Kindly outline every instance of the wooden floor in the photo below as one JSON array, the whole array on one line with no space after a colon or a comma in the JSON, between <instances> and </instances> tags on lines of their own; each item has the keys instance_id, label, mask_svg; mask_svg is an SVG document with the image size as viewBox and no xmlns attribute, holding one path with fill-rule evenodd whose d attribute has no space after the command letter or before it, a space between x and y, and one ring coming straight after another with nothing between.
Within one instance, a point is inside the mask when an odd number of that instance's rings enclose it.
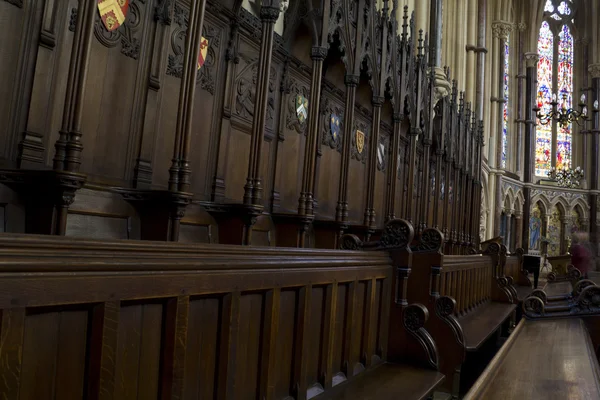
<instances>
[{"instance_id":1,"label":"wooden floor","mask_svg":"<svg viewBox=\"0 0 600 400\"><path fill-rule=\"evenodd\" d=\"M598 364L584 323L580 318L537 321L522 320L517 329L464 399L507 400L537 399L556 400L580 400L600 399Z\"/></svg>"}]
</instances>

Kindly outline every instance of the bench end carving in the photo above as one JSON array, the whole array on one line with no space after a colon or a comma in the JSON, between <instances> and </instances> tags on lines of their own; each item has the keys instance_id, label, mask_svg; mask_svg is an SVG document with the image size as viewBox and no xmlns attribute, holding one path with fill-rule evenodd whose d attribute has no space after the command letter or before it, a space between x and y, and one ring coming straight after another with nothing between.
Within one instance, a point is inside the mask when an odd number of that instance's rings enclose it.
<instances>
[{"instance_id":1,"label":"bench end carving","mask_svg":"<svg viewBox=\"0 0 600 400\"><path fill-rule=\"evenodd\" d=\"M428 366L439 371L439 357L437 347L432 337L424 327L429 317L429 311L423 304L415 303L406 307L403 313L403 324L405 329L418 341L426 355Z\"/></svg>"},{"instance_id":2,"label":"bench end carving","mask_svg":"<svg viewBox=\"0 0 600 400\"><path fill-rule=\"evenodd\" d=\"M417 244L411 248L413 252L442 252L443 247L444 243L444 237L443 233L439 230L434 228L426 228L422 233Z\"/></svg>"}]
</instances>

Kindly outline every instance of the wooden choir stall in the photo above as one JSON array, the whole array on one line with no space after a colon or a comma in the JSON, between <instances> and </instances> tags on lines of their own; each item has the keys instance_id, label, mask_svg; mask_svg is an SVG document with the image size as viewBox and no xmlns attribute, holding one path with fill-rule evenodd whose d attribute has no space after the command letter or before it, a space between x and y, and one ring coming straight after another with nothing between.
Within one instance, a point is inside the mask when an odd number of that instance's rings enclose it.
<instances>
[{"instance_id":1,"label":"wooden choir stall","mask_svg":"<svg viewBox=\"0 0 600 400\"><path fill-rule=\"evenodd\" d=\"M444 96L438 91L428 34L415 28L414 17L395 0L261 0L130 0L109 3L83 0L0 0L0 23L2 66L0 79L7 101L0 101L0 213L3 231L0 235L0 394L3 399L154 399L363 400L431 399L435 391L455 400L472 390L485 393L494 374L484 368L511 368L513 352L523 348L521 337L535 335L530 320L555 312L566 318L572 307L597 306L595 285L571 272L572 293L555 297L534 289L523 263L523 250L510 254L502 243L479 243L482 178L483 123L446 68L451 91ZM557 325L563 332L574 332L591 347L600 341L591 310L584 319Z\"/></svg>"}]
</instances>

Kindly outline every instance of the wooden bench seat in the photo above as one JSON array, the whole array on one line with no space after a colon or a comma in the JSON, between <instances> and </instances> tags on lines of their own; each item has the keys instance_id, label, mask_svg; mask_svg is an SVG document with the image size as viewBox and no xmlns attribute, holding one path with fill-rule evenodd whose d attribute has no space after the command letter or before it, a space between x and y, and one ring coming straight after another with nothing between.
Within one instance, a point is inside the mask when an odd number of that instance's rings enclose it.
<instances>
[{"instance_id":1,"label":"wooden bench seat","mask_svg":"<svg viewBox=\"0 0 600 400\"><path fill-rule=\"evenodd\" d=\"M317 400L396 400L400 399L407 400L423 400L428 398L436 387L440 385L444 379L444 375L435 370L427 370L399 364L385 363L373 369L364 376L339 385L324 393L312 399Z\"/></svg>"},{"instance_id":2,"label":"wooden bench seat","mask_svg":"<svg viewBox=\"0 0 600 400\"><path fill-rule=\"evenodd\" d=\"M477 351L485 341L509 318L516 308L515 304L495 302L489 302L484 305L475 311L468 314L463 317L458 319L462 327L465 341L465 347L467 351Z\"/></svg>"},{"instance_id":3,"label":"wooden bench seat","mask_svg":"<svg viewBox=\"0 0 600 400\"><path fill-rule=\"evenodd\" d=\"M436 345L424 327L430 316L426 307L395 295L397 283L404 284L406 276L395 265L387 252L362 252L211 245L191 245L127 241L74 240L64 237L0 236L0 288L1 332L8 341L0 350L0 359L11 359L10 369L19 373L10 383L7 398L16 398L12 393L35 393L38 398L98 398L102 392L107 398L251 398L262 399L311 398L357 384L374 388L382 383L382 376L369 372L381 366L389 378L383 393L401 399L405 393L430 393L442 379L437 367L439 360ZM412 238L411 231L404 239L406 247ZM67 386L73 396L62 396ZM56 374L39 371L63 371Z\"/></svg>"},{"instance_id":4,"label":"wooden bench seat","mask_svg":"<svg viewBox=\"0 0 600 400\"><path fill-rule=\"evenodd\" d=\"M524 319L518 324L517 328L463 400L472 400L573 399L600 399L600 368L584 321L580 318L561 319L534 321Z\"/></svg>"},{"instance_id":5,"label":"wooden bench seat","mask_svg":"<svg viewBox=\"0 0 600 400\"><path fill-rule=\"evenodd\" d=\"M503 327L509 328L514 322L517 295L512 285L512 280L501 275L500 244L489 246L496 253L473 255L445 256L442 252L444 241L442 233L436 229L424 229L418 241L413 242L410 250L402 249L392 249L381 243L361 243L354 248L367 249L387 249L397 266L411 265L409 282L396 286L409 303L419 303L427 306L430 317L425 326L437 344L441 359L440 370L447 378L442 385L442 389L456 396L461 392L460 385L461 367L465 361L467 352L476 352L483 344Z\"/></svg>"}]
</instances>

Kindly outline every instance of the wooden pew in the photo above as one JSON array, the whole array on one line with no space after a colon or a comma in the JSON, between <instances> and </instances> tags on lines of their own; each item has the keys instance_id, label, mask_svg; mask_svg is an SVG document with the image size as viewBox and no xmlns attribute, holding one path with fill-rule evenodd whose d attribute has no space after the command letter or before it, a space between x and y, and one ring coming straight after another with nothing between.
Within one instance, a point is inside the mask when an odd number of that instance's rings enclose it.
<instances>
[{"instance_id":1,"label":"wooden pew","mask_svg":"<svg viewBox=\"0 0 600 400\"><path fill-rule=\"evenodd\" d=\"M522 320L506 343L492 361L463 400L487 400L556 399L600 399L600 367L585 323L582 318L568 318L538 321Z\"/></svg>"},{"instance_id":2,"label":"wooden pew","mask_svg":"<svg viewBox=\"0 0 600 400\"><path fill-rule=\"evenodd\" d=\"M408 302L415 302L425 304L429 310L431 317L425 326L437 343L441 359L440 370L447 378L441 387L457 397L461 391L461 367L466 360L467 353L476 353L493 334L498 332L503 325L509 325L514 319L516 304L516 294L509 279L501 275L501 247L497 244L490 244L488 254L453 256L446 256L441 252L444 241L443 235L438 229L425 229L410 251L392 252L398 258L412 256L412 269L406 290ZM373 249L390 247L379 243L362 243L354 248Z\"/></svg>"},{"instance_id":3,"label":"wooden pew","mask_svg":"<svg viewBox=\"0 0 600 400\"><path fill-rule=\"evenodd\" d=\"M184 245L175 243L78 240L69 238L0 235L0 297L2 346L0 352L3 383L0 391L5 399L164 398L344 399L355 385L371 388L370 395L383 399L395 399L409 392L414 399L426 398L444 378L436 369L439 361L436 345L424 327L430 315L425 305L408 304L404 297L396 295L395 281L404 281L388 253L229 246Z\"/></svg>"},{"instance_id":4,"label":"wooden pew","mask_svg":"<svg viewBox=\"0 0 600 400\"><path fill-rule=\"evenodd\" d=\"M510 254L506 259L504 269L504 275L512 278L519 302L521 302L530 295L533 289L533 284L529 277L529 273L523 267L523 259L524 251L522 248L518 248L514 254Z\"/></svg>"}]
</instances>

